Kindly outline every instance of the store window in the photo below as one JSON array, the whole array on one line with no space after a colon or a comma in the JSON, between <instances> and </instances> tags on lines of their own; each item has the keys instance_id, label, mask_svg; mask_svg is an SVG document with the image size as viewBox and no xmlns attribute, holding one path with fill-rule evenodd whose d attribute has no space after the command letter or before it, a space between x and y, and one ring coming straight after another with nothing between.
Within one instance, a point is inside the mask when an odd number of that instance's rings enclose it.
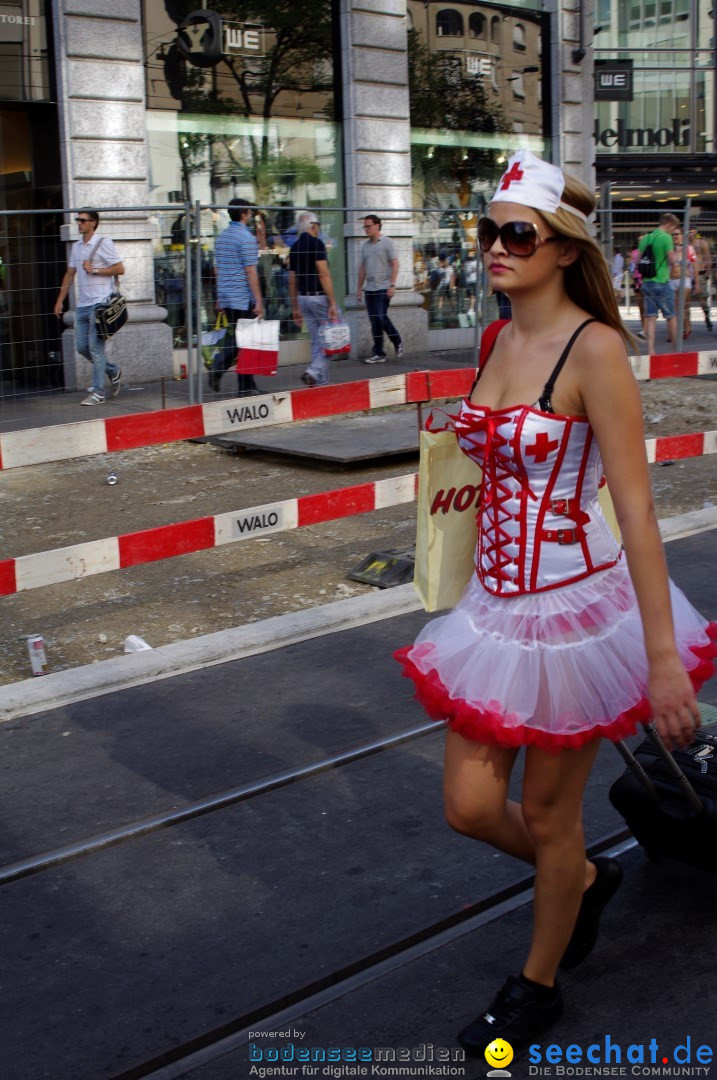
<instances>
[{"instance_id":1,"label":"store window","mask_svg":"<svg viewBox=\"0 0 717 1080\"><path fill-rule=\"evenodd\" d=\"M333 0L302 0L301 7L250 0L238 5L232 0L212 0L210 15L214 12L212 27L202 37L202 14L195 0L159 4L144 0L144 21L147 79L147 127L151 189L153 203L199 203L211 208L202 212L201 233L207 310L211 310L213 240L229 221L224 207L233 198L243 198L263 210L255 225L260 247L260 269L269 315L281 320L284 334L295 333L286 289L288 249L296 238L295 221L298 209L311 207L321 211L322 238L327 243L335 285L342 300L345 275L341 212L330 208L343 206L341 127L336 118L335 87L341 82L335 66ZM158 248L157 278L160 297L170 290L163 285L180 281L186 220L182 204L175 213L160 213L162 241ZM207 67L190 62L193 39L205 47L218 41L218 54ZM189 14L195 21L194 39L180 28Z\"/></svg>"},{"instance_id":2,"label":"store window","mask_svg":"<svg viewBox=\"0 0 717 1080\"><path fill-rule=\"evenodd\" d=\"M0 6L0 100L11 101L48 101L52 97L48 56L46 7L45 0L4 0Z\"/></svg>"},{"instance_id":3,"label":"store window","mask_svg":"<svg viewBox=\"0 0 717 1080\"><path fill-rule=\"evenodd\" d=\"M473 327L480 307L481 276L475 241L477 223L512 150L523 147L547 155L540 90L542 77L541 38L548 30L549 18L540 11L540 1L513 6L462 1L459 11L443 7L434 20L422 0L407 0L413 20L408 40L415 248L414 253L415 289L421 294L431 330ZM457 21L448 22L447 14L461 14L460 30ZM513 43L519 55L503 57Z\"/></svg>"},{"instance_id":4,"label":"store window","mask_svg":"<svg viewBox=\"0 0 717 1080\"><path fill-rule=\"evenodd\" d=\"M672 154L684 156L714 152L714 87L715 55L712 47L714 27L713 11L704 0L631 0L623 9L605 6L599 8L600 28L596 58L613 62L627 60L633 63L633 96L631 101L600 101L596 103L595 141L598 154Z\"/></svg>"}]
</instances>

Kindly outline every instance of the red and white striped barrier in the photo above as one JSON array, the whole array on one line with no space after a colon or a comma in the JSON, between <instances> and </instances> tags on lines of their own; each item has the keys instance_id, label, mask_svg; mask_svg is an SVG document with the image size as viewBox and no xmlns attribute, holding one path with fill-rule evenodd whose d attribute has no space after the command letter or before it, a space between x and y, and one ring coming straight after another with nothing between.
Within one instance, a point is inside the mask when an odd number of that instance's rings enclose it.
<instances>
[{"instance_id":1,"label":"red and white striped barrier","mask_svg":"<svg viewBox=\"0 0 717 1080\"><path fill-rule=\"evenodd\" d=\"M475 374L470 367L439 371L421 371L318 388L298 390L140 414L103 418L71 424L23 430L0 434L0 470L106 453L183 440L370 410L382 407L428 402L440 398L458 398L469 391ZM717 374L717 355L716 351L632 357L631 362L637 379L643 381L661 378Z\"/></svg>"},{"instance_id":2,"label":"red and white striped barrier","mask_svg":"<svg viewBox=\"0 0 717 1080\"><path fill-rule=\"evenodd\" d=\"M220 546L255 537L338 519L414 501L416 496L417 473L400 476L207 517L0 561L0 595L5 595ZM661 437L646 441L648 460L656 462L717 453L717 430L711 432Z\"/></svg>"},{"instance_id":3,"label":"red and white striped barrier","mask_svg":"<svg viewBox=\"0 0 717 1080\"><path fill-rule=\"evenodd\" d=\"M247 539L338 519L414 501L416 497L417 473L410 474L202 518L0 561L0 595L6 595L224 545Z\"/></svg>"}]
</instances>

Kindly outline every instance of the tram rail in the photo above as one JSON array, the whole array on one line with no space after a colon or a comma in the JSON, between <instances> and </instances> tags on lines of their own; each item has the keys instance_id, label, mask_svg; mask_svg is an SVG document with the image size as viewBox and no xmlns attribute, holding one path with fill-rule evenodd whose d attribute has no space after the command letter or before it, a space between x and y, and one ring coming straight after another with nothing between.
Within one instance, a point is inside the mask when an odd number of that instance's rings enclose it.
<instances>
[{"instance_id":1,"label":"tram rail","mask_svg":"<svg viewBox=\"0 0 717 1080\"><path fill-rule=\"evenodd\" d=\"M534 879L533 873L523 875L478 901L396 940L369 954L322 977L252 1009L202 1034L113 1076L109 1080L176 1080L220 1057L239 1049L249 1042L249 1032L257 1030L278 1030L314 1010L328 1005L367 984L469 933L530 901ZM591 858L607 852L614 858L638 846L628 828L621 828L598 839L587 847L587 856Z\"/></svg>"}]
</instances>

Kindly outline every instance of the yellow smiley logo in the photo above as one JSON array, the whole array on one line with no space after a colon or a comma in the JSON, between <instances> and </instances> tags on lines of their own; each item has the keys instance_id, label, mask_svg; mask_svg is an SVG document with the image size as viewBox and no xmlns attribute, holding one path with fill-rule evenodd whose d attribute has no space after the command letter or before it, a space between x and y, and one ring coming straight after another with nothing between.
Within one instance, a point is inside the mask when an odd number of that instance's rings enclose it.
<instances>
[{"instance_id":1,"label":"yellow smiley logo","mask_svg":"<svg viewBox=\"0 0 717 1080\"><path fill-rule=\"evenodd\" d=\"M485 1051L485 1057L488 1064L495 1068L503 1068L510 1064L513 1058L513 1050L510 1044L502 1039L496 1039L488 1045Z\"/></svg>"}]
</instances>

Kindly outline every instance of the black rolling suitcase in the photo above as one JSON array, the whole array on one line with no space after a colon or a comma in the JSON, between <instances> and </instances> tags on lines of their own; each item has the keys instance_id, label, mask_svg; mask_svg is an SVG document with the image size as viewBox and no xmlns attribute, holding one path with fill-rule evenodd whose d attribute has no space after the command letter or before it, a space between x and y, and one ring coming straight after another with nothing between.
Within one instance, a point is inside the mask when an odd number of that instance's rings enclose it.
<instances>
[{"instance_id":1,"label":"black rolling suitcase","mask_svg":"<svg viewBox=\"0 0 717 1080\"><path fill-rule=\"evenodd\" d=\"M632 833L651 859L667 856L701 868L717 871L717 734L703 730L697 731L694 742L687 748L669 753L652 725L644 725L648 736L637 748L634 755L624 743L615 744L628 764L626 772L614 782L609 793L611 803L623 817Z\"/></svg>"}]
</instances>

